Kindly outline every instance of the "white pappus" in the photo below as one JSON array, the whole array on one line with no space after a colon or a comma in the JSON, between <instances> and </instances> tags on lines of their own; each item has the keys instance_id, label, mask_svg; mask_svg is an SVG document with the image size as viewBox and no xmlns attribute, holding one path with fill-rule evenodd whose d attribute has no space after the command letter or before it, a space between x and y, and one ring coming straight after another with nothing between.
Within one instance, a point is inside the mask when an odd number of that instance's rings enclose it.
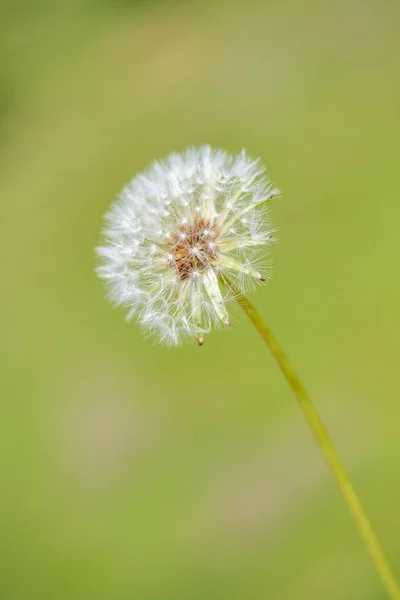
<instances>
[{"instance_id":1,"label":"white pappus","mask_svg":"<svg viewBox=\"0 0 400 600\"><path fill-rule=\"evenodd\" d=\"M204 146L172 154L164 161L155 161L143 173L136 176L122 191L105 216L102 245L96 249L101 264L97 268L98 276L107 282L109 300L128 309L127 320L135 316L142 327L166 345L179 345L185 338L196 339L202 345L204 336L216 325L230 326L226 301L232 298L231 283L243 293L255 282L265 280L261 270L265 248L272 240L273 227L268 216L268 201L280 193L269 180L259 160L253 160L243 151L235 156L223 151Z\"/></svg>"}]
</instances>

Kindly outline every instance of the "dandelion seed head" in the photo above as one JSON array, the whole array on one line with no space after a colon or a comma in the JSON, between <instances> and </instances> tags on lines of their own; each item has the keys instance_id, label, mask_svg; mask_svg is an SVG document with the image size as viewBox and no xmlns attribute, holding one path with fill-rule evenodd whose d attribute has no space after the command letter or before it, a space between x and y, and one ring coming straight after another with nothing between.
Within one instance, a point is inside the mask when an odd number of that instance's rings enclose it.
<instances>
[{"instance_id":1,"label":"dandelion seed head","mask_svg":"<svg viewBox=\"0 0 400 600\"><path fill-rule=\"evenodd\" d=\"M226 303L232 296L230 282L243 293L264 279L266 250L272 241L273 227L269 216L268 201L279 194L268 178L259 160L252 160L244 150L237 156L205 146L171 154L166 160L153 162L147 170L133 178L125 187L104 217L103 244L96 249L99 259L98 276L106 282L110 301L127 308L127 320L135 317L145 330L165 345L178 345L186 339L196 339L202 344L204 336L214 327L230 324Z\"/></svg>"}]
</instances>

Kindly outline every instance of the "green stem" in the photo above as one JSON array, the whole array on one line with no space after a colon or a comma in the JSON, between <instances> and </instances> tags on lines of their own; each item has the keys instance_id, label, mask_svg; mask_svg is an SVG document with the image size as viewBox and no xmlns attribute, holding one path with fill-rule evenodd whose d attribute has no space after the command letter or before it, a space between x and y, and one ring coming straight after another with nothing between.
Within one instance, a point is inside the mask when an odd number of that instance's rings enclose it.
<instances>
[{"instance_id":1,"label":"green stem","mask_svg":"<svg viewBox=\"0 0 400 600\"><path fill-rule=\"evenodd\" d=\"M400 600L400 589L394 575L391 570L375 533L366 515L358 497L340 460L325 428L303 385L278 342L257 311L247 298L230 284L229 286L234 292L237 300L244 311L251 320L259 333L271 351L286 379L296 396L305 417L319 446L323 453L328 464L336 479L341 492L348 507L356 522L359 533L374 563L381 580L392 600Z\"/></svg>"}]
</instances>

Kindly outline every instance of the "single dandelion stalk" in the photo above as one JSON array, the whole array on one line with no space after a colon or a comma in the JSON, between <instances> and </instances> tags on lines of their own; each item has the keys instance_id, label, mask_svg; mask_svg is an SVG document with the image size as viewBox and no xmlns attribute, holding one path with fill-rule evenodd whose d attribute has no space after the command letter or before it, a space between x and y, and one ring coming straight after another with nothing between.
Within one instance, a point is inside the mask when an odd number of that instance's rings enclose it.
<instances>
[{"instance_id":1,"label":"single dandelion stalk","mask_svg":"<svg viewBox=\"0 0 400 600\"><path fill-rule=\"evenodd\" d=\"M164 161L156 161L126 185L105 216L102 245L96 249L100 262L96 272L106 283L110 302L127 309L127 320L135 317L145 332L166 346L176 346L187 340L195 340L202 346L206 335L214 328L231 326L226 302L236 298L272 352L295 395L318 443L337 481L346 502L357 523L360 534L374 562L382 581L393 600L400 600L400 591L371 526L325 429L302 384L275 338L245 295L248 290L265 280L264 250L270 248L275 230L270 220L269 209L270 200L279 195L279 190L272 184L259 160L251 159L244 150L238 156L203 146L172 154Z\"/></svg>"},{"instance_id":2,"label":"single dandelion stalk","mask_svg":"<svg viewBox=\"0 0 400 600\"><path fill-rule=\"evenodd\" d=\"M387 561L382 548L349 478L324 425L305 388L279 343L256 309L245 296L236 289L236 300L250 319L273 355L289 385L293 391L311 430L335 478L350 512L354 518L360 535L367 550L370 554L380 578L390 597L394 600L400 600L400 589L396 579Z\"/></svg>"}]
</instances>

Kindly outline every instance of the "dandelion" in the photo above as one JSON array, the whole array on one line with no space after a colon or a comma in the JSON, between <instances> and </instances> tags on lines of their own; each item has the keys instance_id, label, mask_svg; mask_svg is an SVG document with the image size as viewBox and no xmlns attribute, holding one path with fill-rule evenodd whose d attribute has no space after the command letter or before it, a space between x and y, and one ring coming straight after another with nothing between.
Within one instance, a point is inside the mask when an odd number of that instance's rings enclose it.
<instances>
[{"instance_id":1,"label":"dandelion","mask_svg":"<svg viewBox=\"0 0 400 600\"><path fill-rule=\"evenodd\" d=\"M163 162L156 161L143 173L136 176L123 190L105 217L106 224L104 231L105 244L96 249L102 263L97 269L98 275L107 282L110 301L127 308L127 319L136 318L143 328L167 345L178 345L187 338L196 339L202 345L204 336L214 327L230 325L226 303L233 295L231 282L243 293L256 283L265 280L264 250L272 241L273 227L268 216L268 201L278 194L278 190L272 185L259 161L251 159L244 150L237 156L204 146L190 149L181 154L173 153Z\"/></svg>"},{"instance_id":2,"label":"dandelion","mask_svg":"<svg viewBox=\"0 0 400 600\"><path fill-rule=\"evenodd\" d=\"M270 181L258 160L252 160L244 151L236 156L205 146L170 155L165 162L155 162L142 174L135 177L124 189L105 217L106 225L103 232L105 244L96 249L102 263L97 269L99 276L107 282L111 302L128 308L127 319L135 316L145 329L166 345L177 345L186 338L196 338L201 345L204 335L217 325L230 326L226 302L233 297L237 300L271 351L294 394L317 442L335 478L345 501L356 522L361 537L371 556L383 584L392 600L400 600L400 589L372 527L324 426L306 390L274 335L245 295L248 288L265 279L261 267L274 230L268 215L268 201L279 193Z\"/></svg>"}]
</instances>

